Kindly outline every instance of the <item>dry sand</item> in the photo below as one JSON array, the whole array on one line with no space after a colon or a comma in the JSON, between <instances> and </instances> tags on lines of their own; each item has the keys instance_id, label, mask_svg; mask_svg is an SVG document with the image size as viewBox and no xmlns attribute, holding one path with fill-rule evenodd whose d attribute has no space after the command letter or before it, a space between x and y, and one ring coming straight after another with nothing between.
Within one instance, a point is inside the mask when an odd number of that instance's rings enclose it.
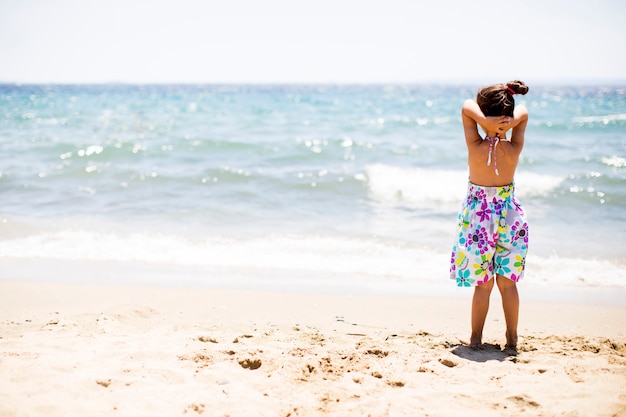
<instances>
[{"instance_id":1,"label":"dry sand","mask_svg":"<svg viewBox=\"0 0 626 417\"><path fill-rule=\"evenodd\" d=\"M464 298L317 295L189 288L90 286L0 281L0 416L290 416L626 416L626 311L625 307L522 302L519 352L515 356L501 350L505 328L496 291L485 329L485 348L475 351L459 344L458 337L468 336L470 293Z\"/></svg>"}]
</instances>

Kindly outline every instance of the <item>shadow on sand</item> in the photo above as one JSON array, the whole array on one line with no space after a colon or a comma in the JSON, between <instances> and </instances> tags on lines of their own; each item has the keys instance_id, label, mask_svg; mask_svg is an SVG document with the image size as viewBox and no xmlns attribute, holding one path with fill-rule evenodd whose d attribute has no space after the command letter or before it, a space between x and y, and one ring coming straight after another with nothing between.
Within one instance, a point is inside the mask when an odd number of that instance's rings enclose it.
<instances>
[{"instance_id":1,"label":"shadow on sand","mask_svg":"<svg viewBox=\"0 0 626 417\"><path fill-rule=\"evenodd\" d=\"M454 347L451 351L454 354L465 359L477 362L484 362L492 360L503 361L509 361L514 359L517 355L517 349L509 348L502 349L500 345L486 343L478 347L471 347L464 344L460 344Z\"/></svg>"}]
</instances>

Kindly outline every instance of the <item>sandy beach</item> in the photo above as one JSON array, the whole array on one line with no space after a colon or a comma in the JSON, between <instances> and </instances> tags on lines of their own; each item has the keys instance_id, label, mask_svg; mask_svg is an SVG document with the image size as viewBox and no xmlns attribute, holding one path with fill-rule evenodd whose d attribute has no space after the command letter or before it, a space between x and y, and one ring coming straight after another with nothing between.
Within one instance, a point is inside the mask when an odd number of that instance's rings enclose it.
<instances>
[{"instance_id":1,"label":"sandy beach","mask_svg":"<svg viewBox=\"0 0 626 417\"><path fill-rule=\"evenodd\" d=\"M468 335L470 296L459 298L311 294L196 288L64 284L0 281L0 416L319 416L626 416L626 307L576 304L522 303L518 355L502 351L504 324L498 296L494 290L482 349L474 350L461 345L457 339Z\"/></svg>"}]
</instances>

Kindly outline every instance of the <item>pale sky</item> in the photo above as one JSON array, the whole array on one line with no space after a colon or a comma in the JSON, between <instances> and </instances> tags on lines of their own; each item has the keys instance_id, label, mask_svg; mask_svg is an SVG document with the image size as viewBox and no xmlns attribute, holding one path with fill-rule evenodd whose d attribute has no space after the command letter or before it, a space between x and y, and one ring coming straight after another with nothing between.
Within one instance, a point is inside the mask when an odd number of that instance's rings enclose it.
<instances>
[{"instance_id":1,"label":"pale sky","mask_svg":"<svg viewBox=\"0 0 626 417\"><path fill-rule=\"evenodd\" d=\"M0 82L104 83L109 82L165 83L170 82L197 83L299 83L367 83L449 81L495 82L519 79L528 82L582 80L626 80L626 1L620 0L379 0L0 0Z\"/></svg>"}]
</instances>

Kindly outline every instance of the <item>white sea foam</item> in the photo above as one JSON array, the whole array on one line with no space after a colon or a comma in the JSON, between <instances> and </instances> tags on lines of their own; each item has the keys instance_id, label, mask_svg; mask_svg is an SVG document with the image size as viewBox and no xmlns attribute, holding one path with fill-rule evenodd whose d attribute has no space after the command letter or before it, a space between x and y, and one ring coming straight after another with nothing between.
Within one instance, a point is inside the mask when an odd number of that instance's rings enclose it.
<instances>
[{"instance_id":1,"label":"white sea foam","mask_svg":"<svg viewBox=\"0 0 626 417\"><path fill-rule=\"evenodd\" d=\"M606 165L616 167L618 168L622 168L626 167L626 158L622 157L614 156L610 156L612 157L605 157L601 158L601 162Z\"/></svg>"},{"instance_id":2,"label":"white sea foam","mask_svg":"<svg viewBox=\"0 0 626 417\"><path fill-rule=\"evenodd\" d=\"M370 194L373 198L383 202L401 204L408 204L423 208L450 210L457 210L466 193L468 171L418 168L404 168L378 164L366 166ZM521 198L529 196L547 196L557 188L566 178L530 172L521 172L516 175L516 194Z\"/></svg>"},{"instance_id":3,"label":"white sea foam","mask_svg":"<svg viewBox=\"0 0 626 417\"><path fill-rule=\"evenodd\" d=\"M516 174L515 181L516 189L515 191L517 196L521 198L529 196L538 196L543 197L548 196L564 182L566 178L551 175L541 174L521 170Z\"/></svg>"},{"instance_id":4,"label":"white sea foam","mask_svg":"<svg viewBox=\"0 0 626 417\"><path fill-rule=\"evenodd\" d=\"M243 269L252 269L317 272L322 274L361 275L402 278L409 278L424 269L424 264L433 260L433 253L401 242L371 238L361 239L344 236L320 236L284 235L280 234L248 238L213 238L196 240L158 234L131 234L123 236L111 233L100 233L72 230L66 230L10 240L0 241L0 258L38 258L63 260L137 262Z\"/></svg>"},{"instance_id":5,"label":"white sea foam","mask_svg":"<svg viewBox=\"0 0 626 417\"><path fill-rule=\"evenodd\" d=\"M548 257L531 257L527 264L527 268L526 273L533 284L557 287L561 285L584 287L595 287L612 286L626 288L626 268L622 265L606 260L566 258L555 256Z\"/></svg>"},{"instance_id":6,"label":"white sea foam","mask_svg":"<svg viewBox=\"0 0 626 417\"><path fill-rule=\"evenodd\" d=\"M598 123L607 124L616 122L621 121L626 121L626 112L621 114L613 114L598 116L594 116L576 117L572 119L575 123L585 124L592 123Z\"/></svg>"},{"instance_id":7,"label":"white sea foam","mask_svg":"<svg viewBox=\"0 0 626 417\"><path fill-rule=\"evenodd\" d=\"M126 235L75 230L60 231L0 241L0 260L38 259L72 261L139 262L155 265L206 267L236 272L243 271L286 276L291 280L303 280L302 285L314 286L318 278L331 277L337 286L355 285L368 280L417 288L423 285L454 285L448 278L449 253L446 248L432 249L401 241L368 237L354 237L342 235L291 235L277 234L261 237L237 238L224 238L218 237L194 240L178 236L155 234L132 234ZM537 286L601 287L612 286L626 288L626 267L607 260L562 258L557 256L539 257L530 255L524 285Z\"/></svg>"},{"instance_id":8,"label":"white sea foam","mask_svg":"<svg viewBox=\"0 0 626 417\"><path fill-rule=\"evenodd\" d=\"M466 191L467 177L467 172L463 171L416 168L404 168L378 164L366 166L370 195L375 199L383 202L415 205L427 208L439 208L456 210Z\"/></svg>"}]
</instances>

